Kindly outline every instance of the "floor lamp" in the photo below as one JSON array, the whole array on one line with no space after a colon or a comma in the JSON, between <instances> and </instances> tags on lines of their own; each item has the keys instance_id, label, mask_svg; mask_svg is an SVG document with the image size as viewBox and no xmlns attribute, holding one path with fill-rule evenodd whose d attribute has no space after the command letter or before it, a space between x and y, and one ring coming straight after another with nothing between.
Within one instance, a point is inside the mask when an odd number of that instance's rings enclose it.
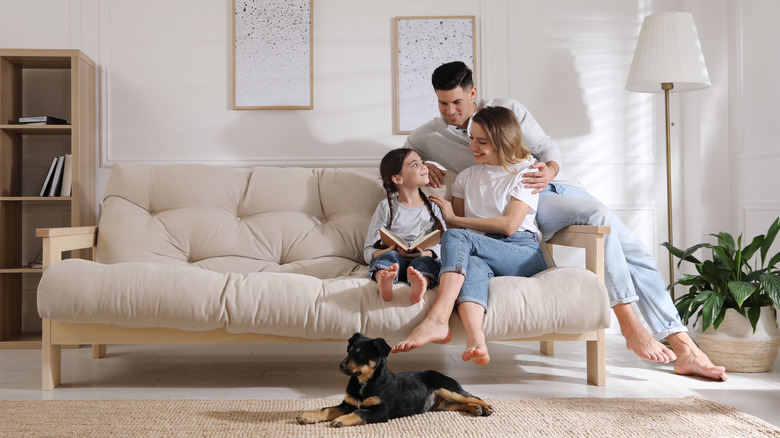
<instances>
[{"instance_id":1,"label":"floor lamp","mask_svg":"<svg viewBox=\"0 0 780 438\"><path fill-rule=\"evenodd\" d=\"M670 91L691 91L710 87L710 81L692 14L680 12L670 12L647 16L643 22L625 88L630 91L652 93L664 92L665 102L666 154L668 229L668 243L673 244L671 157ZM670 283L675 282L673 258L669 252L669 273Z\"/></svg>"}]
</instances>

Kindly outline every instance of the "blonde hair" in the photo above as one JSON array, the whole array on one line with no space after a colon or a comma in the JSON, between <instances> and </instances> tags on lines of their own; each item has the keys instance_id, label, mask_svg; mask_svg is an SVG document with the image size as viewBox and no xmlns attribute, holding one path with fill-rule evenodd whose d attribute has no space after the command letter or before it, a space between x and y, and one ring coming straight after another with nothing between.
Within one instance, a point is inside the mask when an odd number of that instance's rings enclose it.
<instances>
[{"instance_id":1,"label":"blonde hair","mask_svg":"<svg viewBox=\"0 0 780 438\"><path fill-rule=\"evenodd\" d=\"M532 152L528 149L523 140L521 128L516 116L512 111L503 107L490 106L482 109L472 116L472 122L479 123L485 132L490 142L498 152L498 157L501 164L507 171L512 171L507 167L511 164L515 164L529 159Z\"/></svg>"}]
</instances>

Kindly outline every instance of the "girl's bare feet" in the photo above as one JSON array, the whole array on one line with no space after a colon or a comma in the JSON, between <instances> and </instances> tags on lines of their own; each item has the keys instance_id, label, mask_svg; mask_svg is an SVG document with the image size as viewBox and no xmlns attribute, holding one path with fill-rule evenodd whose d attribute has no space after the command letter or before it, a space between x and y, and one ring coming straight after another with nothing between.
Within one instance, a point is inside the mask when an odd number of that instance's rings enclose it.
<instances>
[{"instance_id":1,"label":"girl's bare feet","mask_svg":"<svg viewBox=\"0 0 780 438\"><path fill-rule=\"evenodd\" d=\"M427 289L428 283L428 279L417 270L410 266L407 269L407 279L409 280L411 287L411 294L410 298L413 303L419 303Z\"/></svg>"},{"instance_id":2,"label":"girl's bare feet","mask_svg":"<svg viewBox=\"0 0 780 438\"><path fill-rule=\"evenodd\" d=\"M444 344L449 342L452 336L448 321L437 321L433 318L426 317L412 332L406 339L393 347L391 353L406 352L424 345L430 342Z\"/></svg>"},{"instance_id":3,"label":"girl's bare feet","mask_svg":"<svg viewBox=\"0 0 780 438\"><path fill-rule=\"evenodd\" d=\"M472 361L478 365L485 365L489 363L490 359L483 332L478 334L475 334L467 340L467 348L461 357L465 361Z\"/></svg>"},{"instance_id":4,"label":"girl's bare feet","mask_svg":"<svg viewBox=\"0 0 780 438\"><path fill-rule=\"evenodd\" d=\"M399 265L395 262L391 267L377 271L374 275L379 293L383 300L388 301L392 300L393 296L393 285L399 269Z\"/></svg>"},{"instance_id":5,"label":"girl's bare feet","mask_svg":"<svg viewBox=\"0 0 780 438\"><path fill-rule=\"evenodd\" d=\"M655 362L660 362L667 363L676 359L675 353L653 338L635 314L630 304L620 304L613 307L618 320L620 324L621 331L626 341L626 347L643 359Z\"/></svg>"}]
</instances>

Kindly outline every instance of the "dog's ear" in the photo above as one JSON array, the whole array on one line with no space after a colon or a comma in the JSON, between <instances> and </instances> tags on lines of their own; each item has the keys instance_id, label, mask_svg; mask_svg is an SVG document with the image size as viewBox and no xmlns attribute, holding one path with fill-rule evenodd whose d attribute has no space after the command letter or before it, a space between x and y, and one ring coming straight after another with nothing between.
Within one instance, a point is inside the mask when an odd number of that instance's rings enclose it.
<instances>
[{"instance_id":1,"label":"dog's ear","mask_svg":"<svg viewBox=\"0 0 780 438\"><path fill-rule=\"evenodd\" d=\"M363 336L360 332L356 332L349 340L347 345L351 345L356 341Z\"/></svg>"},{"instance_id":2,"label":"dog's ear","mask_svg":"<svg viewBox=\"0 0 780 438\"><path fill-rule=\"evenodd\" d=\"M376 338L373 342L376 347L380 353L382 357L386 357L390 354L391 348L383 338Z\"/></svg>"}]
</instances>

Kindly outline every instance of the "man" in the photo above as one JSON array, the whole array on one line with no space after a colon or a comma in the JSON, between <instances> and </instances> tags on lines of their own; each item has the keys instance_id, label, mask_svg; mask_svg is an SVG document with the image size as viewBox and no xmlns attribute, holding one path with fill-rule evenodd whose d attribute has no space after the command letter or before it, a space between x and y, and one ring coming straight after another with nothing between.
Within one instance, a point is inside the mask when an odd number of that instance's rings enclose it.
<instances>
[{"instance_id":1,"label":"man","mask_svg":"<svg viewBox=\"0 0 780 438\"><path fill-rule=\"evenodd\" d=\"M620 220L604 205L585 191L579 183L564 176L560 171L561 154L558 146L541 128L525 106L512 99L477 99L471 70L463 62L451 62L438 67L431 76L441 115L418 128L408 137L405 146L417 151L429 167L429 176L434 187L442 185L444 173L434 162L449 170L459 172L474 164L473 155L469 149L468 140L471 117L482 108L489 106L503 106L513 111L520 122L525 143L539 161L532 166L539 170L523 182L540 194L537 222L546 239L565 226L576 224L603 225L610 226L612 231L605 239L605 280L612 308L618 320L628 348L643 359L666 363L675 360L674 371L683 375L697 375L715 380L726 380L725 368L713 365L709 359L690 338L666 289L664 281L647 249ZM439 333L430 330L428 325L422 323L402 342L395 347L393 351L407 351L429 342L443 341ZM656 336L651 335L641 322L631 306L634 301L637 305ZM668 349L659 340L667 339L672 348Z\"/></svg>"}]
</instances>

